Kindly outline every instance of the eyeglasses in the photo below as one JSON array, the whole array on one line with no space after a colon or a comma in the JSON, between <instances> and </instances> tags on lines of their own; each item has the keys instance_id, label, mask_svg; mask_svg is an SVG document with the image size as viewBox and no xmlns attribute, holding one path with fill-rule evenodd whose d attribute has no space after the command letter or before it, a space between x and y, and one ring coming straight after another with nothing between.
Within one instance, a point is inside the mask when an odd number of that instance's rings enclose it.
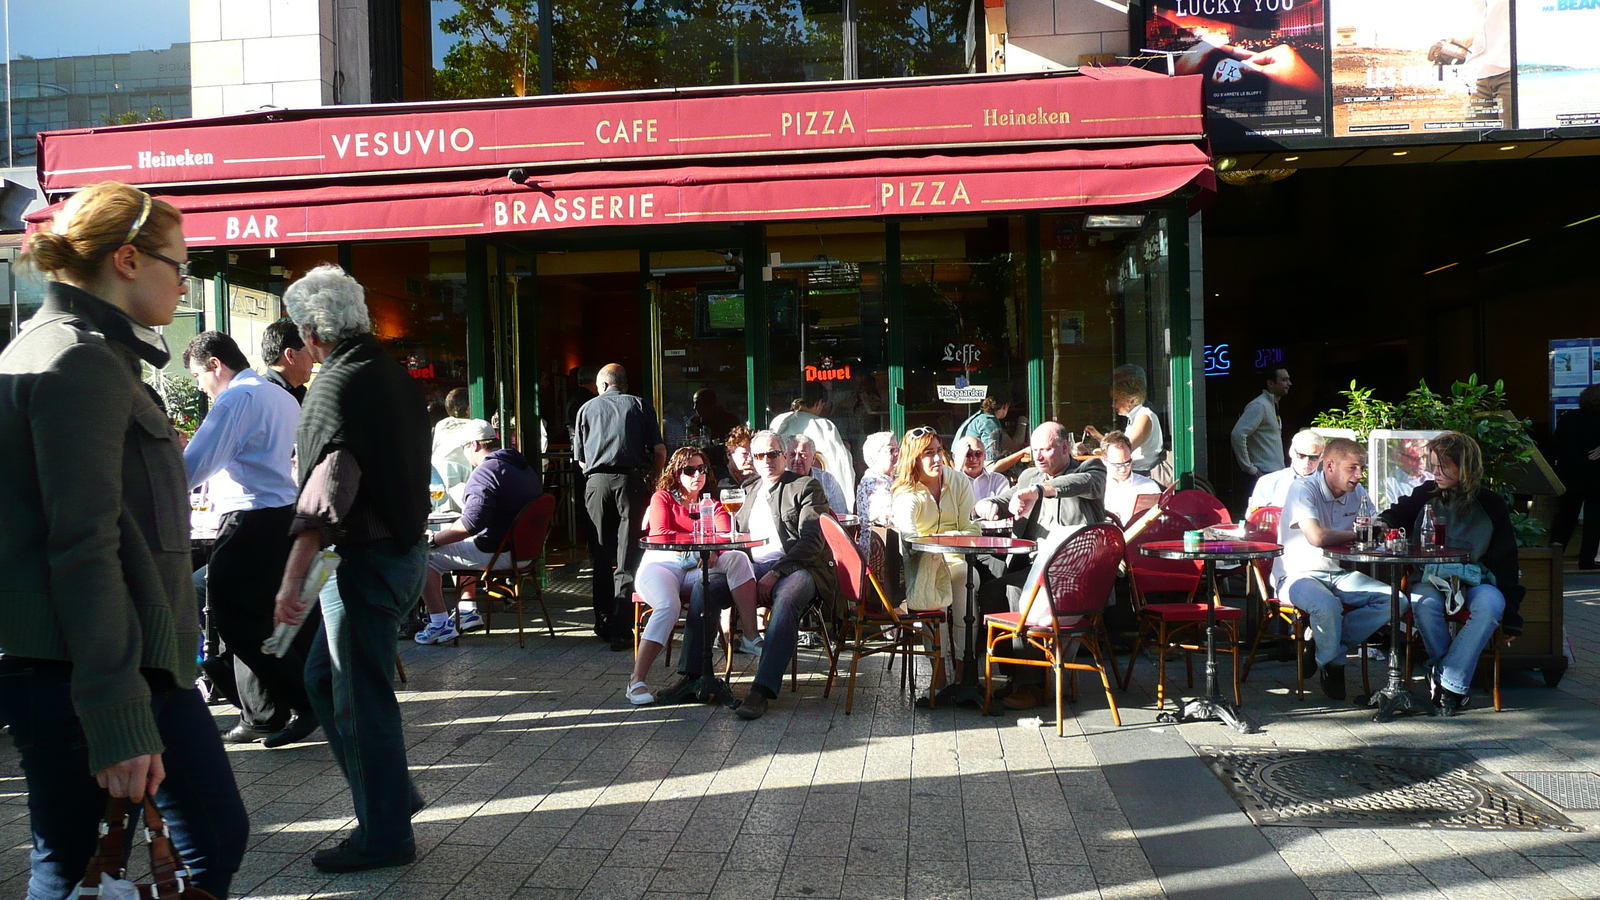
<instances>
[{"instance_id":1,"label":"eyeglasses","mask_svg":"<svg viewBox=\"0 0 1600 900\"><path fill-rule=\"evenodd\" d=\"M1313 461L1320 460L1322 454L1304 454L1297 451L1292 451L1293 456L1298 459Z\"/></svg>"},{"instance_id":2,"label":"eyeglasses","mask_svg":"<svg viewBox=\"0 0 1600 900\"><path fill-rule=\"evenodd\" d=\"M1133 464L1132 459L1125 462L1108 462L1107 465L1116 469L1126 469L1131 468Z\"/></svg>"},{"instance_id":3,"label":"eyeglasses","mask_svg":"<svg viewBox=\"0 0 1600 900\"><path fill-rule=\"evenodd\" d=\"M681 474L691 476L707 474L710 467L704 464L694 465L684 467L681 471Z\"/></svg>"},{"instance_id":4,"label":"eyeglasses","mask_svg":"<svg viewBox=\"0 0 1600 900\"><path fill-rule=\"evenodd\" d=\"M158 260L174 266L181 280L189 278L190 266L190 262L180 262L157 252L136 245L132 245L138 251Z\"/></svg>"},{"instance_id":5,"label":"eyeglasses","mask_svg":"<svg viewBox=\"0 0 1600 900\"><path fill-rule=\"evenodd\" d=\"M936 435L934 428L923 426L911 430L907 434L907 438L921 438Z\"/></svg>"},{"instance_id":6,"label":"eyeglasses","mask_svg":"<svg viewBox=\"0 0 1600 900\"><path fill-rule=\"evenodd\" d=\"M781 450L771 450L773 451L757 452L752 451L751 455L753 459L771 461L780 459L784 457L784 452Z\"/></svg>"}]
</instances>

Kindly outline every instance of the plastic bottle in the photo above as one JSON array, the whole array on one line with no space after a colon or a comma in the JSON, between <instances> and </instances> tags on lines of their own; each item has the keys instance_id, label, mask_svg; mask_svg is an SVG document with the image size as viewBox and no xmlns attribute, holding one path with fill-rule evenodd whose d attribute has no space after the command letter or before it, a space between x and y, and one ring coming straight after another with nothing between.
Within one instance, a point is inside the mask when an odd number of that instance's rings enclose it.
<instances>
[{"instance_id":1,"label":"plastic bottle","mask_svg":"<svg viewBox=\"0 0 1600 900\"><path fill-rule=\"evenodd\" d=\"M702 537L710 537L715 534L715 516L717 504L710 496L702 496L699 507L700 514L699 523Z\"/></svg>"},{"instance_id":2,"label":"plastic bottle","mask_svg":"<svg viewBox=\"0 0 1600 900\"><path fill-rule=\"evenodd\" d=\"M1369 497L1364 494L1358 509L1354 523L1355 543L1359 546L1370 548L1374 546L1375 542L1373 531L1373 524L1374 510Z\"/></svg>"}]
</instances>

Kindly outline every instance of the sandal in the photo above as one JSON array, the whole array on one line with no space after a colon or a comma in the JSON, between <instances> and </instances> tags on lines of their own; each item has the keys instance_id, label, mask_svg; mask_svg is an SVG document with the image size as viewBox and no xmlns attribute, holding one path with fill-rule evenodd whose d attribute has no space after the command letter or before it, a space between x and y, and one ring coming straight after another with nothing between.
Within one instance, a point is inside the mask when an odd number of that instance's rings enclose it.
<instances>
[{"instance_id":1,"label":"sandal","mask_svg":"<svg viewBox=\"0 0 1600 900\"><path fill-rule=\"evenodd\" d=\"M655 701L654 695L650 692L646 683L641 681L633 683L627 688L626 697L632 705L639 706L651 704Z\"/></svg>"}]
</instances>

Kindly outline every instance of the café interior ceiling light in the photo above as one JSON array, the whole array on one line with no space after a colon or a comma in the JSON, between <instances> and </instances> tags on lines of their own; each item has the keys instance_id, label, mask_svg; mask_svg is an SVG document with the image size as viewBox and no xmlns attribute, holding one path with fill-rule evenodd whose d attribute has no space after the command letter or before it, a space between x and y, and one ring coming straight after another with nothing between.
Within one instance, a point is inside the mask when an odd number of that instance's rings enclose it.
<instances>
[{"instance_id":1,"label":"caf\u00e9 interior ceiling light","mask_svg":"<svg viewBox=\"0 0 1600 900\"><path fill-rule=\"evenodd\" d=\"M1218 172L1218 178L1226 184L1239 187L1264 185L1280 181L1296 173L1297 169L1289 168L1269 168Z\"/></svg>"},{"instance_id":2,"label":"caf\u00e9 interior ceiling light","mask_svg":"<svg viewBox=\"0 0 1600 900\"><path fill-rule=\"evenodd\" d=\"M1451 268L1460 264L1457 261L1428 271L1423 274L1429 275Z\"/></svg>"},{"instance_id":3,"label":"caf\u00e9 interior ceiling light","mask_svg":"<svg viewBox=\"0 0 1600 900\"><path fill-rule=\"evenodd\" d=\"M1392 155L1396 157L1401 157L1407 155L1409 151L1405 150L1401 150L1397 151L1393 151Z\"/></svg>"},{"instance_id":4,"label":"caf\u00e9 interior ceiling light","mask_svg":"<svg viewBox=\"0 0 1600 900\"><path fill-rule=\"evenodd\" d=\"M1510 145L1502 146L1498 149L1501 151L1508 151L1516 149L1516 145Z\"/></svg>"},{"instance_id":5,"label":"caf\u00e9 interior ceiling light","mask_svg":"<svg viewBox=\"0 0 1600 900\"><path fill-rule=\"evenodd\" d=\"M1090 214L1085 216L1083 226L1084 231L1107 231L1136 230L1144 227L1146 216L1142 214Z\"/></svg>"},{"instance_id":6,"label":"caf\u00e9 interior ceiling light","mask_svg":"<svg viewBox=\"0 0 1600 900\"><path fill-rule=\"evenodd\" d=\"M1232 170L1237 164L1237 160L1230 157L1223 157L1216 160L1215 170L1219 172L1224 172Z\"/></svg>"},{"instance_id":7,"label":"caf\u00e9 interior ceiling light","mask_svg":"<svg viewBox=\"0 0 1600 900\"><path fill-rule=\"evenodd\" d=\"M1300 155L1294 155L1292 156L1287 156L1282 159L1286 162L1291 162L1296 161L1300 159Z\"/></svg>"}]
</instances>

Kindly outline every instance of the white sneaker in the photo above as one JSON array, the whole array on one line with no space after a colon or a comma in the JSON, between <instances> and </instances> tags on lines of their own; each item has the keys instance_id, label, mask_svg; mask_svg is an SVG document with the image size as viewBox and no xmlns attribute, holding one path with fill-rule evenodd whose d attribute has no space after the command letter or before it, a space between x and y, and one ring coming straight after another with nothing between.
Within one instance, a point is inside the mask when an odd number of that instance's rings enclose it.
<instances>
[{"instance_id":1,"label":"white sneaker","mask_svg":"<svg viewBox=\"0 0 1600 900\"><path fill-rule=\"evenodd\" d=\"M484 619L477 610L462 610L458 614L456 626L457 630L463 633L479 629L484 627Z\"/></svg>"},{"instance_id":2,"label":"white sneaker","mask_svg":"<svg viewBox=\"0 0 1600 900\"><path fill-rule=\"evenodd\" d=\"M644 682L635 682L629 686L626 692L627 698L632 705L639 706L653 703L655 698Z\"/></svg>"},{"instance_id":3,"label":"white sneaker","mask_svg":"<svg viewBox=\"0 0 1600 900\"><path fill-rule=\"evenodd\" d=\"M414 636L414 641L420 645L434 645L446 643L455 640L460 634L454 622L448 620L442 625L428 624Z\"/></svg>"}]
</instances>

